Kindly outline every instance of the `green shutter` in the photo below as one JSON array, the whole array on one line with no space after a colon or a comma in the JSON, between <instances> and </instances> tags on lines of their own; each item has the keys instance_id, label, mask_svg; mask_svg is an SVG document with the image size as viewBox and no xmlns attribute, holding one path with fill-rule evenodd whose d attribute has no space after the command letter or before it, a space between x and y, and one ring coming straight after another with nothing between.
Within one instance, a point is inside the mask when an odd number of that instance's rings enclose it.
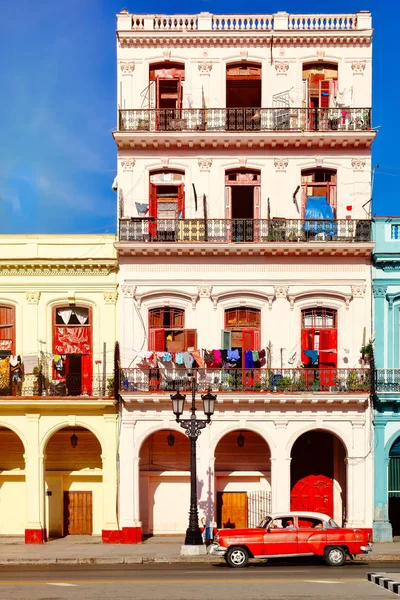
<instances>
[{"instance_id":1,"label":"green shutter","mask_svg":"<svg viewBox=\"0 0 400 600\"><path fill-rule=\"evenodd\" d=\"M391 457L389 461L389 486L388 488L390 497L394 497L399 498L400 496L400 457Z\"/></svg>"},{"instance_id":2,"label":"green shutter","mask_svg":"<svg viewBox=\"0 0 400 600\"><path fill-rule=\"evenodd\" d=\"M221 349L231 350L231 331L227 330L222 330L221 333Z\"/></svg>"}]
</instances>

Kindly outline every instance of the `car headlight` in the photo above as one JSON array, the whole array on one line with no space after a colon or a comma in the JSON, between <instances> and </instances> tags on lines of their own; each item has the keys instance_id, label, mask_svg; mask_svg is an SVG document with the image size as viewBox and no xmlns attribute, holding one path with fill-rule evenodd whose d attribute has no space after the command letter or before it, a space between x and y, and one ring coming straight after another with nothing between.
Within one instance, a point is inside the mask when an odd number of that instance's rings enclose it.
<instances>
[{"instance_id":1,"label":"car headlight","mask_svg":"<svg viewBox=\"0 0 400 600\"><path fill-rule=\"evenodd\" d=\"M214 538L214 541L217 543L219 543L219 537L217 534Z\"/></svg>"}]
</instances>

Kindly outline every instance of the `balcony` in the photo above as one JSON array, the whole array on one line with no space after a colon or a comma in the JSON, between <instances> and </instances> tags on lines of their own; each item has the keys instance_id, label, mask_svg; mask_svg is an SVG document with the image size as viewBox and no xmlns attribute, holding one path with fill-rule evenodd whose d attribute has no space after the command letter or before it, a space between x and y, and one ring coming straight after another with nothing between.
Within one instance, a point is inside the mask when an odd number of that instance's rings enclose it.
<instances>
[{"instance_id":1,"label":"balcony","mask_svg":"<svg viewBox=\"0 0 400 600\"><path fill-rule=\"evenodd\" d=\"M24 376L23 384L19 386L11 384L6 388L0 389L0 399L13 399L17 400L30 398L35 399L40 398L44 400L52 398L72 399L95 398L114 398L114 375L106 375L105 379L101 376L94 376L90 378L85 378L78 375L69 374L62 380L51 380L43 375L33 375L29 374Z\"/></svg>"},{"instance_id":2,"label":"balcony","mask_svg":"<svg viewBox=\"0 0 400 600\"><path fill-rule=\"evenodd\" d=\"M296 369L205 369L191 370L175 368L170 370L158 369L129 368L120 370L120 391L121 395L133 393L168 393L178 390L182 392L190 392L191 388L192 376L196 379L198 393L209 390L221 393L261 393L265 394L292 393L367 394L371 389L371 369L312 369L308 368Z\"/></svg>"},{"instance_id":3,"label":"balcony","mask_svg":"<svg viewBox=\"0 0 400 600\"><path fill-rule=\"evenodd\" d=\"M134 217L127 219L119 219L119 242L125 242L211 244L270 243L289 242L290 244L324 242L334 243L347 242L369 242L371 238L371 220L333 220L267 219L159 219Z\"/></svg>"},{"instance_id":4,"label":"balcony","mask_svg":"<svg viewBox=\"0 0 400 600\"><path fill-rule=\"evenodd\" d=\"M318 109L300 108L200 108L198 109L120 109L118 128L120 132L140 132L141 134L157 132L198 132L214 134L218 132L229 132L233 133L248 132L254 134L266 132L358 132L371 130L371 108L322 108Z\"/></svg>"},{"instance_id":5,"label":"balcony","mask_svg":"<svg viewBox=\"0 0 400 600\"><path fill-rule=\"evenodd\" d=\"M392 368L394 369L376 369L375 372L374 381L375 391L378 393L384 393L388 394L392 393L400 398L400 369Z\"/></svg>"}]
</instances>

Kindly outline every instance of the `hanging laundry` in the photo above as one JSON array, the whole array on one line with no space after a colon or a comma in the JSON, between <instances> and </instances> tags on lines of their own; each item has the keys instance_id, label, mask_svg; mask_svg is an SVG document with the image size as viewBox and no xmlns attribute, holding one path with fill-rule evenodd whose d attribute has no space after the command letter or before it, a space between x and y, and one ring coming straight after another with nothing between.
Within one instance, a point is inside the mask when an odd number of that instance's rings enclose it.
<instances>
[{"instance_id":1,"label":"hanging laundry","mask_svg":"<svg viewBox=\"0 0 400 600\"><path fill-rule=\"evenodd\" d=\"M207 363L213 363L215 360L214 355L214 351L210 351L204 350L204 361Z\"/></svg>"},{"instance_id":2,"label":"hanging laundry","mask_svg":"<svg viewBox=\"0 0 400 600\"><path fill-rule=\"evenodd\" d=\"M240 358L240 357L238 349L233 349L235 350L228 350L228 360L231 362L237 362Z\"/></svg>"},{"instance_id":3,"label":"hanging laundry","mask_svg":"<svg viewBox=\"0 0 400 600\"><path fill-rule=\"evenodd\" d=\"M214 355L214 360L215 364L219 365L223 363L222 362L221 351L219 350L215 350L213 351Z\"/></svg>"},{"instance_id":4,"label":"hanging laundry","mask_svg":"<svg viewBox=\"0 0 400 600\"><path fill-rule=\"evenodd\" d=\"M205 364L204 360L203 359L200 354L200 351L191 351L191 354L196 363L199 368L203 368Z\"/></svg>"},{"instance_id":5,"label":"hanging laundry","mask_svg":"<svg viewBox=\"0 0 400 600\"><path fill-rule=\"evenodd\" d=\"M183 357L185 368L190 369L193 367L194 359L192 356L190 352L184 352L183 355Z\"/></svg>"},{"instance_id":6,"label":"hanging laundry","mask_svg":"<svg viewBox=\"0 0 400 600\"><path fill-rule=\"evenodd\" d=\"M228 351L227 349L223 349L219 352L221 352L221 355L222 363L224 363L228 361Z\"/></svg>"},{"instance_id":7,"label":"hanging laundry","mask_svg":"<svg viewBox=\"0 0 400 600\"><path fill-rule=\"evenodd\" d=\"M252 357L254 361L258 361L259 359L259 352L257 350L253 350L252 353Z\"/></svg>"},{"instance_id":8,"label":"hanging laundry","mask_svg":"<svg viewBox=\"0 0 400 600\"><path fill-rule=\"evenodd\" d=\"M245 368L254 368L254 364L253 355L252 351L245 351Z\"/></svg>"},{"instance_id":9,"label":"hanging laundry","mask_svg":"<svg viewBox=\"0 0 400 600\"><path fill-rule=\"evenodd\" d=\"M6 357L6 358L0 360L0 389L2 389L9 388L10 384L10 357Z\"/></svg>"},{"instance_id":10,"label":"hanging laundry","mask_svg":"<svg viewBox=\"0 0 400 600\"><path fill-rule=\"evenodd\" d=\"M303 352L310 360L310 364L314 364L314 363L318 362L318 351L316 350L304 350Z\"/></svg>"},{"instance_id":11,"label":"hanging laundry","mask_svg":"<svg viewBox=\"0 0 400 600\"><path fill-rule=\"evenodd\" d=\"M172 354L169 352L167 351L163 353L162 352L163 356L161 359L163 362L171 362L172 360Z\"/></svg>"},{"instance_id":12,"label":"hanging laundry","mask_svg":"<svg viewBox=\"0 0 400 600\"><path fill-rule=\"evenodd\" d=\"M185 364L184 363L184 359L183 352L177 352L175 360L176 364L181 365Z\"/></svg>"},{"instance_id":13,"label":"hanging laundry","mask_svg":"<svg viewBox=\"0 0 400 600\"><path fill-rule=\"evenodd\" d=\"M266 357L266 353L265 349L263 349L259 351L259 359L264 359Z\"/></svg>"}]
</instances>

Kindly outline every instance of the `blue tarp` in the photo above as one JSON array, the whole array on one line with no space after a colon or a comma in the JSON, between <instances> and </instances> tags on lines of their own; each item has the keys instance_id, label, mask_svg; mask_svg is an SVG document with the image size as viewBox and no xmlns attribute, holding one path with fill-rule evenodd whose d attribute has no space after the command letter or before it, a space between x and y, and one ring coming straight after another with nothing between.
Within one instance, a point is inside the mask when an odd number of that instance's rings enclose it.
<instances>
[{"instance_id":1,"label":"blue tarp","mask_svg":"<svg viewBox=\"0 0 400 600\"><path fill-rule=\"evenodd\" d=\"M318 351L314 350L303 350L304 354L311 360L311 363L316 363L318 360Z\"/></svg>"},{"instance_id":2,"label":"blue tarp","mask_svg":"<svg viewBox=\"0 0 400 600\"><path fill-rule=\"evenodd\" d=\"M331 236L337 236L337 225L334 221L334 216L332 208L327 201L326 196L309 196L307 199L304 218L305 222L302 230L312 234L325 233Z\"/></svg>"}]
</instances>

